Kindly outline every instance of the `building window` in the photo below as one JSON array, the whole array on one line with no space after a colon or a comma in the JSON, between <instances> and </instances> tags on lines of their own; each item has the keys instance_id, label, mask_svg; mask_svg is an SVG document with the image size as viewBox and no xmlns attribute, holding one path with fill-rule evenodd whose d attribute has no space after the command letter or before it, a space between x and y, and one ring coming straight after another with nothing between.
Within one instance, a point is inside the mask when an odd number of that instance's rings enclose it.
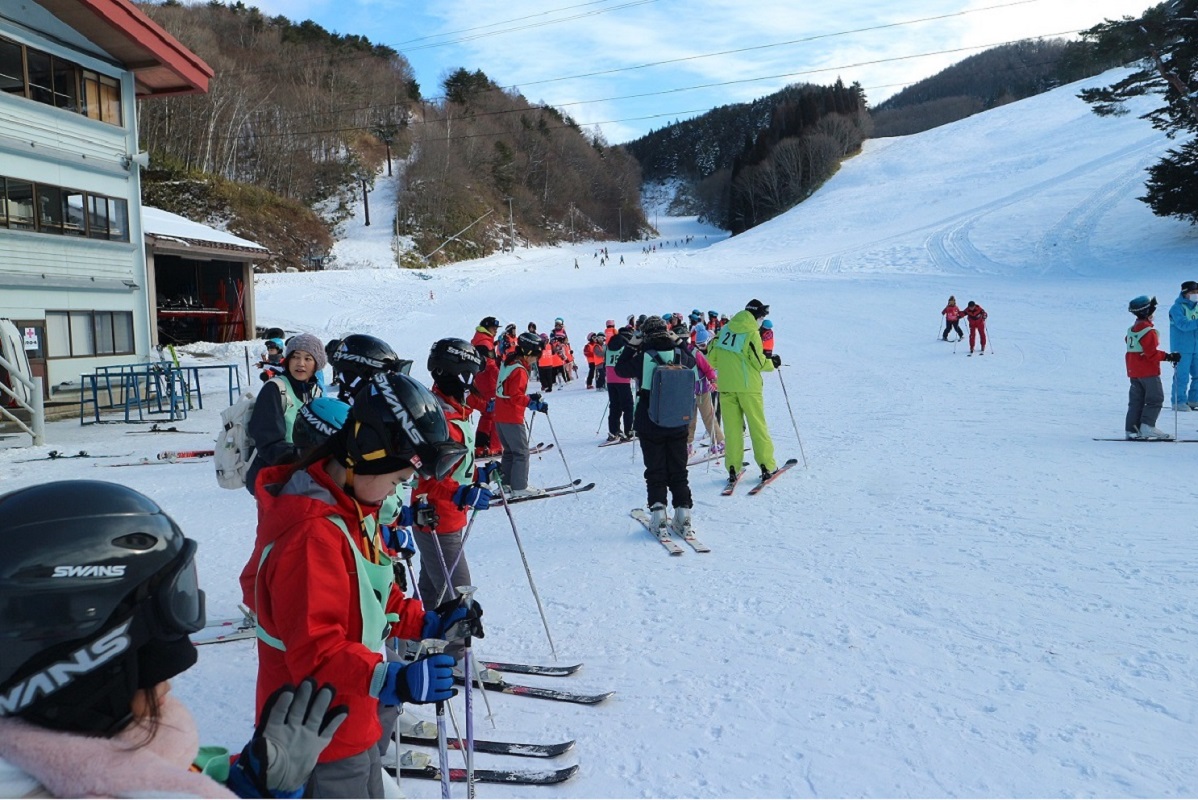
<instances>
[{"instance_id":1,"label":"building window","mask_svg":"<svg viewBox=\"0 0 1198 800\"><path fill-rule=\"evenodd\" d=\"M118 126L122 125L121 83L118 79L86 69L75 63L4 38L0 36L0 92L27 97L32 100L84 115L90 118Z\"/></svg>"},{"instance_id":2,"label":"building window","mask_svg":"<svg viewBox=\"0 0 1198 800\"><path fill-rule=\"evenodd\" d=\"M0 177L0 227L38 231L44 233L129 242L128 201L45 184Z\"/></svg>"},{"instance_id":3,"label":"building window","mask_svg":"<svg viewBox=\"0 0 1198 800\"><path fill-rule=\"evenodd\" d=\"M16 229L33 230L35 226L33 191L33 183L9 178L5 180L6 188L7 226Z\"/></svg>"},{"instance_id":4,"label":"building window","mask_svg":"<svg viewBox=\"0 0 1198 800\"><path fill-rule=\"evenodd\" d=\"M135 353L132 312L114 311L46 311L46 354L48 358L75 358L102 355L126 355Z\"/></svg>"},{"instance_id":5,"label":"building window","mask_svg":"<svg viewBox=\"0 0 1198 800\"><path fill-rule=\"evenodd\" d=\"M25 96L25 79L22 49L19 44L0 38L0 92L22 96Z\"/></svg>"}]
</instances>

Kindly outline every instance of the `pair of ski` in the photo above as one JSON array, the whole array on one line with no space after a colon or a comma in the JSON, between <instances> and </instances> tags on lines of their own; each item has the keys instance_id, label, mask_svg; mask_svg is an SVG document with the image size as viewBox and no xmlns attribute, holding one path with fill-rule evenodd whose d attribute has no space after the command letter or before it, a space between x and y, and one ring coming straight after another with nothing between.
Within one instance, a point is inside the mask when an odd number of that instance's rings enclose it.
<instances>
[{"instance_id":1,"label":"pair of ski","mask_svg":"<svg viewBox=\"0 0 1198 800\"><path fill-rule=\"evenodd\" d=\"M690 460L687 463L688 468L696 466L713 461L721 460L724 456L723 450L722 452L714 453L708 452Z\"/></svg>"},{"instance_id":2,"label":"pair of ski","mask_svg":"<svg viewBox=\"0 0 1198 800\"><path fill-rule=\"evenodd\" d=\"M787 471L797 465L798 459L793 458L788 460L773 472L769 477L759 481L753 488L748 491L748 495L755 495ZM733 495L741 479L744 475L746 470L747 464L745 464L735 477L735 479L730 479L721 492L721 496L729 496Z\"/></svg>"},{"instance_id":3,"label":"pair of ski","mask_svg":"<svg viewBox=\"0 0 1198 800\"><path fill-rule=\"evenodd\" d=\"M128 431L125 433L128 435L139 435L159 433L171 433L199 435L206 432L196 431L181 430L174 426L163 428L158 423L154 423L148 430Z\"/></svg>"},{"instance_id":4,"label":"pair of ski","mask_svg":"<svg viewBox=\"0 0 1198 800\"><path fill-rule=\"evenodd\" d=\"M597 485L593 482L582 484L581 479L575 479L573 482L556 486L546 487L543 494L514 497L509 497L507 503L514 504L530 501L546 499L590 491ZM502 505L504 500L492 500L492 505Z\"/></svg>"},{"instance_id":5,"label":"pair of ski","mask_svg":"<svg viewBox=\"0 0 1198 800\"><path fill-rule=\"evenodd\" d=\"M122 467L201 462L214 455L214 450L194 450L190 451L163 451L157 454L154 459L144 458L131 462L112 464L99 464L95 466L116 467Z\"/></svg>"},{"instance_id":6,"label":"pair of ski","mask_svg":"<svg viewBox=\"0 0 1198 800\"><path fill-rule=\"evenodd\" d=\"M473 780L477 783L485 783L530 786L544 786L562 783L577 774L580 765L575 764L567 767L536 770L474 769ZM441 767L431 762L431 757L426 754L408 750L400 756L398 767L394 762L383 761L383 769L394 777L440 781L442 777ZM450 782L460 783L467 781L467 770L457 767L447 770ZM475 750L480 753L479 741L475 740ZM436 746L435 736L431 745Z\"/></svg>"},{"instance_id":7,"label":"pair of ski","mask_svg":"<svg viewBox=\"0 0 1198 800\"><path fill-rule=\"evenodd\" d=\"M597 445L598 447L602 448L620 445L630 443L636 441L636 436L625 438L619 438L615 440L602 442Z\"/></svg>"},{"instance_id":8,"label":"pair of ski","mask_svg":"<svg viewBox=\"0 0 1198 800\"><path fill-rule=\"evenodd\" d=\"M40 458L19 460L12 463L31 463L39 461L52 461L72 459L87 458L98 459L128 457L132 453L120 454L107 454L93 455L81 450L79 452L72 454L63 453L56 450L52 450L45 456Z\"/></svg>"},{"instance_id":9,"label":"pair of ski","mask_svg":"<svg viewBox=\"0 0 1198 800\"><path fill-rule=\"evenodd\" d=\"M1095 437L1093 441L1124 442L1140 442L1163 443L1198 443L1198 439L1163 439L1159 438L1155 439L1145 438L1132 439L1124 438L1101 438Z\"/></svg>"},{"instance_id":10,"label":"pair of ski","mask_svg":"<svg viewBox=\"0 0 1198 800\"><path fill-rule=\"evenodd\" d=\"M685 551L669 534L668 522L666 528L656 530L652 527L650 515L643 509L639 508L631 510L630 515L637 521L652 535L658 540L671 556L681 556ZM692 547L698 553L712 552L710 548L697 539L693 531L683 537L684 541Z\"/></svg>"}]
</instances>

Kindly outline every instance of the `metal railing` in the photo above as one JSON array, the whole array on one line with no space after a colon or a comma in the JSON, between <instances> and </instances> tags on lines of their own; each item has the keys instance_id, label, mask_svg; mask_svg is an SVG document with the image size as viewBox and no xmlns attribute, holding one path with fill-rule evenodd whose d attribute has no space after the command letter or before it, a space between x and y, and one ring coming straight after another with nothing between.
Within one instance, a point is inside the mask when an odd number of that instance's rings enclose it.
<instances>
[{"instance_id":1,"label":"metal railing","mask_svg":"<svg viewBox=\"0 0 1198 800\"><path fill-rule=\"evenodd\" d=\"M17 394L15 390L0 382L0 419L6 419L31 436L33 446L45 445L45 420L42 378L36 377L31 379L27 378L12 364L0 356L0 366L5 369L13 382L21 384L28 390L29 401L22 400ZM8 407L10 398L18 408L29 412L31 419L30 424L26 424Z\"/></svg>"}]
</instances>

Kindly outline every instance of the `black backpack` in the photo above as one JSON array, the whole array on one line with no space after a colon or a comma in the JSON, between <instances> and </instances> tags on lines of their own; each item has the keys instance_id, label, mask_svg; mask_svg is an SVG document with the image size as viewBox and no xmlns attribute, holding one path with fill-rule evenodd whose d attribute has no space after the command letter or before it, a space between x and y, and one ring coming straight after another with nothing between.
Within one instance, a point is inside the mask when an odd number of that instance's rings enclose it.
<instances>
[{"instance_id":1,"label":"black backpack","mask_svg":"<svg viewBox=\"0 0 1198 800\"><path fill-rule=\"evenodd\" d=\"M651 422L662 428L688 427L695 413L695 377L693 369L677 363L666 363L654 350L646 353L657 363L650 380L648 406L648 417Z\"/></svg>"}]
</instances>

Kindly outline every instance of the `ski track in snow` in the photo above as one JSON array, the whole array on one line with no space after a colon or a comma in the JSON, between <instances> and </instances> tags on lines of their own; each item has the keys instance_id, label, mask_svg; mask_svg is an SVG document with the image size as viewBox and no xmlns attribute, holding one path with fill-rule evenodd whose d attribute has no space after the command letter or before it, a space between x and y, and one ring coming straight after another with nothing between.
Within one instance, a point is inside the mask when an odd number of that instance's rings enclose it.
<instances>
[{"instance_id":1,"label":"ski track in snow","mask_svg":"<svg viewBox=\"0 0 1198 800\"><path fill-rule=\"evenodd\" d=\"M779 461L800 453L779 380L784 379L808 461L756 496L720 497L721 462L691 468L697 534L714 552L672 558L626 512L645 503L639 448L595 448L604 397L576 381L547 395L554 429L538 414L531 438L560 446L532 458L532 482L548 486L575 477L599 483L593 492L512 507L561 658L587 664L569 679L511 675L512 682L618 692L595 708L489 694L500 734L580 741L559 763L581 763L580 775L558 788L479 787L489 797L1191 796L1198 792L1198 555L1189 500L1172 486L1193 457L1186 448L1089 441L1121 430L1126 392L1121 343L1130 296L1157 293L1164 309L1181 280L1193 278L1194 231L1136 207L1144 169L1170 145L1139 120L1094 118L1076 98L1077 85L906 139L872 142L813 198L789 214L731 240L690 220L663 220L664 248L643 255L640 243L607 243L616 262L599 268L595 243L519 251L428 272L365 269L260 278L259 321L329 337L357 330L385 338L425 377L424 352L441 335L469 336L482 315L546 328L562 315L575 342L610 318L700 307L735 312L752 296L771 304L784 370L764 377L767 414ZM256 515L249 495L216 489L209 464L102 470L81 461L14 464L34 452L5 439L0 454L0 492L43 480L85 477L120 481L154 496L199 543L200 576L213 617L231 616L238 600L237 575L250 551ZM504 512L482 513L470 538L469 559L488 625L480 657L548 661L548 646ZM255 644L246 641L201 648L199 665L172 683L199 720L204 742L239 748L252 727ZM49 425L49 448L141 455L198 445L196 435L124 436L124 425L82 427L70 420ZM993 350L969 359L967 342L941 343L941 309L949 293L987 307ZM389 240L349 222L346 262L387 264ZM220 402L211 402L178 427L216 431ZM188 348L242 364L243 344ZM479 767L538 767L524 759L478 756ZM408 781L410 797L437 797L437 783ZM388 187L380 177L370 209L382 220ZM1198 414L1181 414L1181 434L1198 427ZM477 695L479 736L492 730Z\"/></svg>"}]
</instances>

